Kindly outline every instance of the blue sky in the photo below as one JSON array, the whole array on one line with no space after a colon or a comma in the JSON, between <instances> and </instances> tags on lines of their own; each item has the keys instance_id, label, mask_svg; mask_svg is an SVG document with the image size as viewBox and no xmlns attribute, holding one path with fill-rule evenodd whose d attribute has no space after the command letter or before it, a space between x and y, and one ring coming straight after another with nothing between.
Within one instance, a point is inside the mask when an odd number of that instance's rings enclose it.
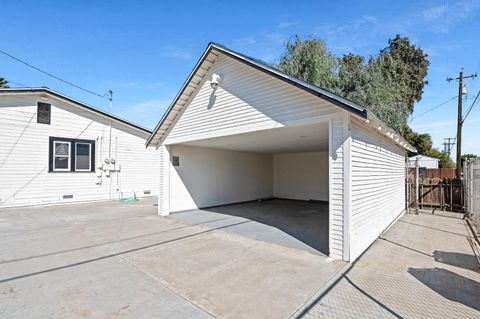
<instances>
[{"instance_id":1,"label":"blue sky","mask_svg":"<svg viewBox=\"0 0 480 319\"><path fill-rule=\"evenodd\" d=\"M97 92L114 91L114 113L150 128L154 127L209 42L219 42L233 49L268 62L276 62L282 52L284 42L293 35L322 37L334 53L342 54L351 52L367 56L377 54L397 32L408 37L428 53L431 63L423 100L416 105L411 125L416 131L432 133L435 146L440 148L444 138L456 136L456 99L426 114L422 113L457 94L457 84L446 82L447 76L456 76L462 66L466 73L480 72L480 0L440 1L283 1L167 1L9 1L3 2L0 17L2 24L0 49L84 87ZM98 107L108 109L108 101L71 87L0 55L0 76L27 86L46 86ZM480 131L480 107L476 106L465 122L463 152L480 153L480 144L476 139ZM480 78L466 81L467 93L464 108L468 107L480 87Z\"/></svg>"}]
</instances>

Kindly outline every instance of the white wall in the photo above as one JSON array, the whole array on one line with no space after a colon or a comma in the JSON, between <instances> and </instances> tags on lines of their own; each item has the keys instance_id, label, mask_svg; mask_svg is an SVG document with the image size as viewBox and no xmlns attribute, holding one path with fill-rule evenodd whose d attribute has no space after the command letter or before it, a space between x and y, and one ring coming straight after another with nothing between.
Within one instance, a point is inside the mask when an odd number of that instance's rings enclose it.
<instances>
[{"instance_id":1,"label":"white wall","mask_svg":"<svg viewBox=\"0 0 480 319\"><path fill-rule=\"evenodd\" d=\"M328 201L328 190L329 186L328 177L328 152L309 152L307 153L297 153L275 154L273 158L273 193L274 197L301 200L319 200Z\"/></svg>"},{"instance_id":2,"label":"white wall","mask_svg":"<svg viewBox=\"0 0 480 319\"><path fill-rule=\"evenodd\" d=\"M352 141L351 146L351 204L350 227L350 261L354 260L405 210L405 151L381 135L357 121L351 121L351 128Z\"/></svg>"},{"instance_id":3,"label":"white wall","mask_svg":"<svg viewBox=\"0 0 480 319\"><path fill-rule=\"evenodd\" d=\"M169 211L172 212L232 203L271 197L273 196L273 156L269 154L263 154L243 152L229 151L180 145L171 145L169 150L170 156L180 156L180 166L173 166L170 161L169 174Z\"/></svg>"},{"instance_id":4,"label":"white wall","mask_svg":"<svg viewBox=\"0 0 480 319\"><path fill-rule=\"evenodd\" d=\"M205 76L197 92L195 92L185 110L167 136L164 144L172 144L201 139L235 134L291 125L314 123L325 120L325 117L341 113L340 109L331 103L284 82L236 60L221 55L216 60L210 70ZM211 87L209 81L213 72L223 75L222 82L214 93Z\"/></svg>"},{"instance_id":5,"label":"white wall","mask_svg":"<svg viewBox=\"0 0 480 319\"><path fill-rule=\"evenodd\" d=\"M87 111L52 97L43 102L52 104L50 125L37 123L36 110L40 95L3 95L0 99L0 207L72 202L79 201L104 200L110 196L114 199L119 197L119 190L126 196L143 196L143 190L151 190L151 195L158 194L159 172L159 155L153 148L145 149L145 142L149 134L119 123L114 123L112 131L112 154L121 168L120 174L113 173L110 179L104 175L100 180L95 172L48 172L49 152L49 136L58 137L96 140L96 167L108 154L108 118ZM73 194L73 199L62 200L62 195Z\"/></svg>"},{"instance_id":6,"label":"white wall","mask_svg":"<svg viewBox=\"0 0 480 319\"><path fill-rule=\"evenodd\" d=\"M329 188L329 247L330 258L340 259L348 260L348 256L343 253L347 251L348 247L343 246L348 243L343 236L346 236L344 229L345 223L345 206L344 202L345 192L345 177L346 161L344 148L348 138L345 126L347 120L343 118L338 118L330 121L329 130L330 141L329 150L329 175L330 179Z\"/></svg>"},{"instance_id":7,"label":"white wall","mask_svg":"<svg viewBox=\"0 0 480 319\"><path fill-rule=\"evenodd\" d=\"M416 168L415 164L417 156L419 158L418 163L419 167L424 168L431 169L435 169L439 168L439 159L437 159L420 155L412 157L409 158L409 167L412 168Z\"/></svg>"}]
</instances>

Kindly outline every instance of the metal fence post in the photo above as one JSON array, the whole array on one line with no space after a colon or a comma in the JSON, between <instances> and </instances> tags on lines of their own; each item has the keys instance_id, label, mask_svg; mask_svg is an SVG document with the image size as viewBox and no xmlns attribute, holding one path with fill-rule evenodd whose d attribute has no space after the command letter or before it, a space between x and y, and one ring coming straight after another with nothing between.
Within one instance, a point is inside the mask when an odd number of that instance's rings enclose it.
<instances>
[{"instance_id":1,"label":"metal fence post","mask_svg":"<svg viewBox=\"0 0 480 319\"><path fill-rule=\"evenodd\" d=\"M415 193L415 214L418 214L419 206L419 158L417 157L415 161Z\"/></svg>"}]
</instances>

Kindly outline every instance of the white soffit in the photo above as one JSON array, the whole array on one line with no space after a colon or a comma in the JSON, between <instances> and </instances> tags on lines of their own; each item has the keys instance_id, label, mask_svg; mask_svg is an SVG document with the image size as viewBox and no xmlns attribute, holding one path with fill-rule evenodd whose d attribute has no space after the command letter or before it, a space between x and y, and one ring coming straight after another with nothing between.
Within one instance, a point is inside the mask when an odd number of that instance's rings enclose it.
<instances>
[{"instance_id":1,"label":"white soffit","mask_svg":"<svg viewBox=\"0 0 480 319\"><path fill-rule=\"evenodd\" d=\"M198 147L203 147L228 150L263 153L279 153L302 152L328 151L328 122L318 124L284 127L234 135L225 136L182 143L179 145L186 145Z\"/></svg>"}]
</instances>

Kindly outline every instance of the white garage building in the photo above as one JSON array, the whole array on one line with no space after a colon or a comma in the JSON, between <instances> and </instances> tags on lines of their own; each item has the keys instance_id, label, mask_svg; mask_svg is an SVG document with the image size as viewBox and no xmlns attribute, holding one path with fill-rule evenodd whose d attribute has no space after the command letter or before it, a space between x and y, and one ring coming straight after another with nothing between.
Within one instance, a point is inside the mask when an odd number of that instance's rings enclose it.
<instances>
[{"instance_id":1,"label":"white garage building","mask_svg":"<svg viewBox=\"0 0 480 319\"><path fill-rule=\"evenodd\" d=\"M423 155L416 155L414 156L409 158L409 167L411 168L415 168L417 160L418 160L418 167L422 168L433 169L438 169L439 167L439 159L430 157Z\"/></svg>"},{"instance_id":2,"label":"white garage building","mask_svg":"<svg viewBox=\"0 0 480 319\"><path fill-rule=\"evenodd\" d=\"M0 89L0 208L4 207L70 203L101 200L117 200L122 198L152 196L156 195L158 190L159 162L157 151L153 148L145 148L145 142L152 132L147 129L54 91L47 88Z\"/></svg>"},{"instance_id":3,"label":"white garage building","mask_svg":"<svg viewBox=\"0 0 480 319\"><path fill-rule=\"evenodd\" d=\"M158 209L160 215L211 208L229 204L257 201L256 214L263 214L260 199L284 199L301 201L302 211L290 211L292 215L306 215L305 205L326 204L324 225L318 225L318 231L328 232L328 249L324 254L336 259L353 261L393 222L405 211L405 197L406 149L414 150L403 138L380 122L366 108L285 74L261 62L238 53L212 42L208 47L148 140L146 145L155 145L160 151L160 184ZM277 208L282 210L283 201ZM224 212L231 206L224 206Z\"/></svg>"}]
</instances>

